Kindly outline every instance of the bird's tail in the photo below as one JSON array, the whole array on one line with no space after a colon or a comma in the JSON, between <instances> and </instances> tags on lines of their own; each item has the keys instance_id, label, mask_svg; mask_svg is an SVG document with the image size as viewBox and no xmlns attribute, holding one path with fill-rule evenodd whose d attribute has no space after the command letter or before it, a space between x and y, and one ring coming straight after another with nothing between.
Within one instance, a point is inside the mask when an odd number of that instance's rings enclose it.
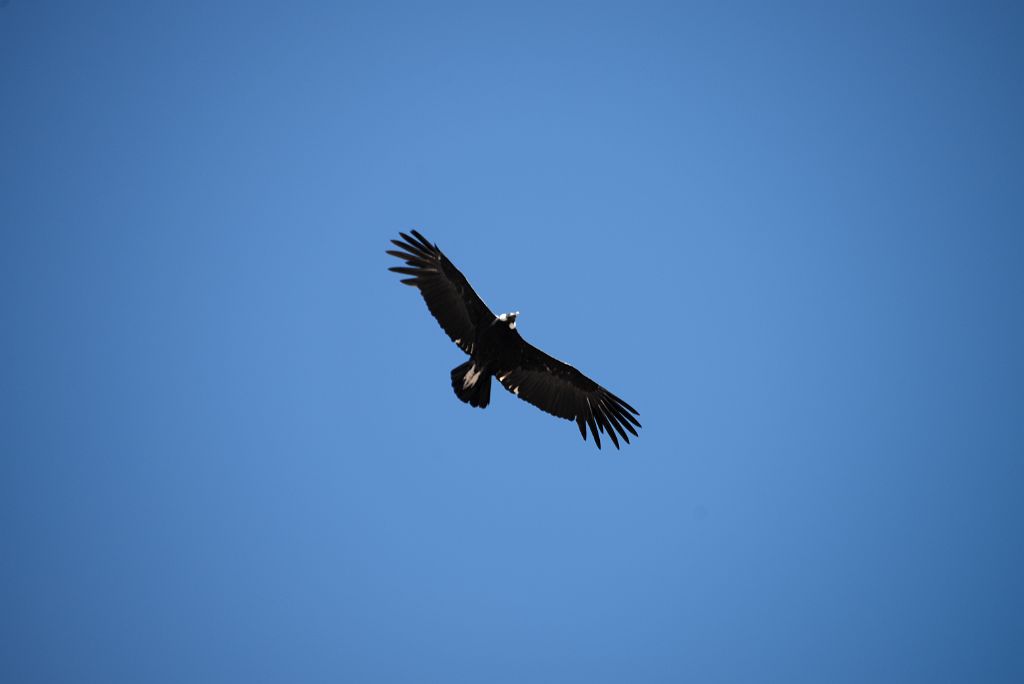
<instances>
[{"instance_id":1,"label":"bird's tail","mask_svg":"<svg viewBox=\"0 0 1024 684\"><path fill-rule=\"evenodd\" d=\"M463 401L475 407L483 408L487 406L490 400L491 374L471 358L470 360L458 366L451 371L452 386L457 396Z\"/></svg>"}]
</instances>

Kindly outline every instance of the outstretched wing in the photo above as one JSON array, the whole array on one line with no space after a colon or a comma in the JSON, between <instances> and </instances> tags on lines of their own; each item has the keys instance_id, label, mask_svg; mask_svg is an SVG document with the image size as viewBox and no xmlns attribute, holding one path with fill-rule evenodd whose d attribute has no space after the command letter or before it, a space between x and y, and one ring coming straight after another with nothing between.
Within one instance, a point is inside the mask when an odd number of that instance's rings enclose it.
<instances>
[{"instance_id":1,"label":"outstretched wing","mask_svg":"<svg viewBox=\"0 0 1024 684\"><path fill-rule=\"evenodd\" d=\"M496 374L500 383L520 398L555 416L576 421L582 436L586 441L588 425L598 449L601 445L598 432L607 432L615 446L620 448L616 433L629 443L627 431L637 437L636 427L642 427L634 416L640 415L634 408L571 366L550 356L523 340L523 352L518 366L499 370Z\"/></svg>"},{"instance_id":2,"label":"outstretched wing","mask_svg":"<svg viewBox=\"0 0 1024 684\"><path fill-rule=\"evenodd\" d=\"M407 267L392 267L388 269L411 277L403 279L402 283L418 287L431 313L449 337L467 354L472 354L476 330L481 326L490 324L496 318L474 291L464 276L434 244L429 243L418 231L412 230L412 236L400 232L404 241L392 240L402 251L387 250L387 253L405 261Z\"/></svg>"}]
</instances>

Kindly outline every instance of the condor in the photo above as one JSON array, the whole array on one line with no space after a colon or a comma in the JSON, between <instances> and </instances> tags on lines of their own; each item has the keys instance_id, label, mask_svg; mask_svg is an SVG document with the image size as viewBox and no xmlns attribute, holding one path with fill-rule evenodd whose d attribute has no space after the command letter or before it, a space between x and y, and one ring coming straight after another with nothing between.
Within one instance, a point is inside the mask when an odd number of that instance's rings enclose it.
<instances>
[{"instance_id":1,"label":"condor","mask_svg":"<svg viewBox=\"0 0 1024 684\"><path fill-rule=\"evenodd\" d=\"M407 276L401 282L418 288L432 314L449 337L471 359L451 370L452 387L459 398L474 407L485 408L489 402L492 375L507 390L544 411L558 417L575 421L585 442L588 426L597 448L601 448L600 433L606 433L618 449L620 437L628 443L630 434L637 436L638 412L628 404L571 366L548 355L525 341L516 329L517 312L494 315L474 291L465 277L434 244L429 243L417 230L411 230L412 236L400 232L403 241L391 240L401 251L387 250L388 254L403 260L406 265L388 269Z\"/></svg>"}]
</instances>

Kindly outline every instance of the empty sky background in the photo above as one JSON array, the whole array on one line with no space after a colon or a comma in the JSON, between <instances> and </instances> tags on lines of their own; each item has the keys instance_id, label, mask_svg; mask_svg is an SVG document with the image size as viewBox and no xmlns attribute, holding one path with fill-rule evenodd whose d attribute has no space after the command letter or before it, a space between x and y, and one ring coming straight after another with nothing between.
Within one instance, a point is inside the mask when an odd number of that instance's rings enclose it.
<instances>
[{"instance_id":1,"label":"empty sky background","mask_svg":"<svg viewBox=\"0 0 1024 684\"><path fill-rule=\"evenodd\" d=\"M0 293L2 316L0 679L6 682L1013 682L1024 681L1024 540L1021 493L1024 476L1024 15L1018 3L658 3L51 3L11 0L0 6ZM642 436L620 452L582 442L574 424L547 416L495 386L490 408L475 411L454 398L447 373L465 358L444 336L417 295L388 271L387 240L415 227L440 245L495 311L522 310L518 328L529 341L578 367L641 410Z\"/></svg>"}]
</instances>

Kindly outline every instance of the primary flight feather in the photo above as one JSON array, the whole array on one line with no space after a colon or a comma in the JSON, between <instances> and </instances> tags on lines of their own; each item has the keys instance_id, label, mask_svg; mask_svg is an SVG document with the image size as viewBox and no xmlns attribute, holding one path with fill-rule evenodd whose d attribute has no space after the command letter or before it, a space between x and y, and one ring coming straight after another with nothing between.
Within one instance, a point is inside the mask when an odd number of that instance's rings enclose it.
<instances>
[{"instance_id":1,"label":"primary flight feather","mask_svg":"<svg viewBox=\"0 0 1024 684\"><path fill-rule=\"evenodd\" d=\"M510 392L550 414L576 422L585 441L588 427L597 447L601 447L599 433L607 433L615 446L619 447L619 437L628 443L630 434L637 436L638 412L631 406L571 366L550 356L523 340L516 328L517 312L495 315L474 291L465 277L434 244L430 243L415 229L410 234L400 233L402 240L391 241L400 251L387 249L387 253L404 261L406 265L388 269L407 276L401 282L418 288L432 314L449 337L470 359L451 371L452 386L458 398L474 407L485 408L489 402L492 375Z\"/></svg>"}]
</instances>

